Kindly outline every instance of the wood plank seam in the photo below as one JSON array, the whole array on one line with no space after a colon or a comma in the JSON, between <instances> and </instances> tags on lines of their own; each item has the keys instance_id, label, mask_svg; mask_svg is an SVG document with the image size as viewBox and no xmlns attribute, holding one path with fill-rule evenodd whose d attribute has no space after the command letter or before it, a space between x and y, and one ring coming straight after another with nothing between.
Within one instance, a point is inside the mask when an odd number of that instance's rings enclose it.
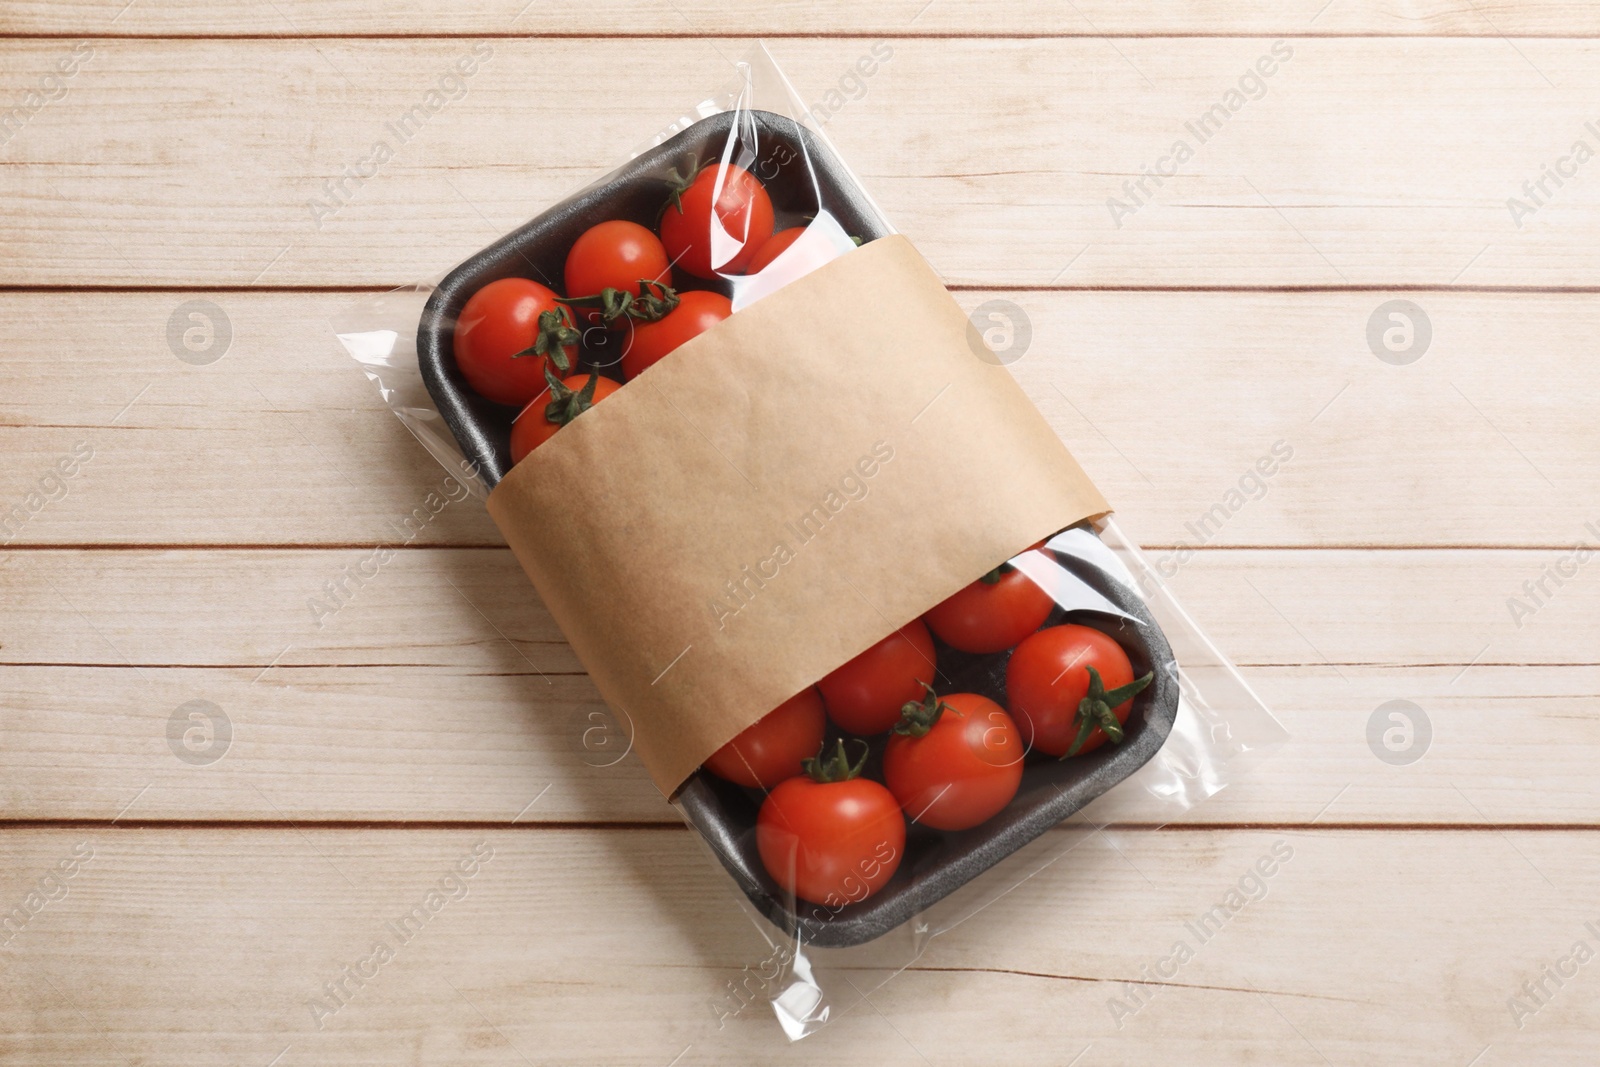
<instances>
[{"instance_id":1,"label":"wood plank seam","mask_svg":"<svg viewBox=\"0 0 1600 1067\"><path fill-rule=\"evenodd\" d=\"M1042 31L1038 32L914 31L760 31L540 32L536 33L443 31L427 32L356 33L335 31L319 32L250 33L24 32L0 33L0 41L44 41L92 39L128 41L346 41L550 40L557 41L799 40L861 40L872 39L932 41L1179 40L1252 40L1283 36L1320 40L1600 40L1596 33L1498 32L1491 30L1477 33L1455 32L1421 33L1293 30L1281 28L1277 31L1265 29L1251 32L1154 31Z\"/></svg>"}]
</instances>

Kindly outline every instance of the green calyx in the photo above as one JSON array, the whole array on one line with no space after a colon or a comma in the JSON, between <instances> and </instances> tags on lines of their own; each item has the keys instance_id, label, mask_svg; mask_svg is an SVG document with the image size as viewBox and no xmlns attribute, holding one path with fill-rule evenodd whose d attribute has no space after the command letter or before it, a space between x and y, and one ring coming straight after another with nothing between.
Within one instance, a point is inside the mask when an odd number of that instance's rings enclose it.
<instances>
[{"instance_id":1,"label":"green calyx","mask_svg":"<svg viewBox=\"0 0 1600 1067\"><path fill-rule=\"evenodd\" d=\"M832 755L824 756L825 744L816 756L802 761L802 769L813 781L824 784L848 781L859 776L869 755L869 747L865 741L855 740L861 747L859 758L852 762L846 752L845 741L840 739Z\"/></svg>"},{"instance_id":2,"label":"green calyx","mask_svg":"<svg viewBox=\"0 0 1600 1067\"><path fill-rule=\"evenodd\" d=\"M702 168L698 160L690 160L686 174L680 174L678 168L674 167L668 170L667 175L669 190L669 200L671 204L679 213L683 214L681 199L682 193L691 186Z\"/></svg>"},{"instance_id":3,"label":"green calyx","mask_svg":"<svg viewBox=\"0 0 1600 1067\"><path fill-rule=\"evenodd\" d=\"M672 287L661 283L644 279L639 280L640 293L639 297L632 297L626 307L626 312L630 317L647 322L658 321L677 308L680 302L678 295Z\"/></svg>"},{"instance_id":4,"label":"green calyx","mask_svg":"<svg viewBox=\"0 0 1600 1067\"><path fill-rule=\"evenodd\" d=\"M676 291L671 287L653 280L639 279L640 296L635 297L629 290L606 287L597 295L568 298L563 302L572 307L599 308L603 323L609 326L617 320L625 317L644 322L658 321L676 308L680 301Z\"/></svg>"},{"instance_id":5,"label":"green calyx","mask_svg":"<svg viewBox=\"0 0 1600 1067\"><path fill-rule=\"evenodd\" d=\"M1094 667L1088 666L1087 670L1090 681L1089 688L1076 713L1079 726L1074 742L1061 758L1066 758L1077 754L1095 727L1101 728L1111 744L1120 744L1124 738L1124 729L1114 710L1147 687L1153 679L1153 672L1109 692L1104 687L1102 678Z\"/></svg>"},{"instance_id":6,"label":"green calyx","mask_svg":"<svg viewBox=\"0 0 1600 1067\"><path fill-rule=\"evenodd\" d=\"M564 349L581 343L581 334L573 324L570 311L563 305L555 309L541 312L538 319L538 333L533 346L520 352L515 353L512 358L535 356L545 356L564 374L572 371L572 361Z\"/></svg>"},{"instance_id":7,"label":"green calyx","mask_svg":"<svg viewBox=\"0 0 1600 1067\"><path fill-rule=\"evenodd\" d=\"M899 722L892 728L894 733L902 736L919 737L927 735L946 710L955 716L960 714L940 699L931 685L923 683L927 695L921 701L909 701L903 705Z\"/></svg>"},{"instance_id":8,"label":"green calyx","mask_svg":"<svg viewBox=\"0 0 1600 1067\"><path fill-rule=\"evenodd\" d=\"M1009 563L1003 563L981 577L980 581L987 585L996 585L1001 579L1003 575L1014 569Z\"/></svg>"},{"instance_id":9,"label":"green calyx","mask_svg":"<svg viewBox=\"0 0 1600 1067\"><path fill-rule=\"evenodd\" d=\"M591 374L583 387L575 391L569 388L554 375L547 366L544 371L551 398L547 404L544 413L546 420L558 426L564 426L593 405L599 374Z\"/></svg>"}]
</instances>

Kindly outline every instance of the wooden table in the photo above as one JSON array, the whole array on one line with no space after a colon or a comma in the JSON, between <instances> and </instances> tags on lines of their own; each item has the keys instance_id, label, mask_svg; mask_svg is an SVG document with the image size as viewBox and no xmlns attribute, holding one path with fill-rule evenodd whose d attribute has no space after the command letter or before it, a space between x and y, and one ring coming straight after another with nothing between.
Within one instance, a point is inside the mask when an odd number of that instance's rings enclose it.
<instances>
[{"instance_id":1,"label":"wooden table","mask_svg":"<svg viewBox=\"0 0 1600 1067\"><path fill-rule=\"evenodd\" d=\"M1112 0L588 3L145 0L9 0L0 16L0 102L17 107L0 134L3 581L0 907L15 917L0 935L0 1062L24 1064L968 1064L1591 1064L1600 1045L1600 804L1599 565L1573 546L1600 544L1599 263L1600 8L1551 0L1188 1L1146 11ZM727 882L629 759L608 768L584 745L599 699L476 501L453 502L408 533L401 524L444 479L333 340L326 320L360 297L433 275L600 172L713 87L760 34L808 100L841 90L826 129L890 216L941 270L964 305L1013 300L1034 331L1016 374L1155 558L1198 544L1172 584L1294 734L1277 758L1173 827L1131 829L1024 883L806 1043L786 1045L764 1007L717 1021L730 984L764 953ZM1254 900L1174 971L1173 944L1275 848L1292 852ZM380 166L367 166L375 142L475 46L491 54ZM384 929L443 885L446 903L382 965L368 963ZM1293 451L1260 492L1243 478L1280 441ZM877 41L893 56L859 84L848 75ZM1221 502L1228 517L1198 538L1189 526ZM342 583L337 612L312 608Z\"/></svg>"}]
</instances>

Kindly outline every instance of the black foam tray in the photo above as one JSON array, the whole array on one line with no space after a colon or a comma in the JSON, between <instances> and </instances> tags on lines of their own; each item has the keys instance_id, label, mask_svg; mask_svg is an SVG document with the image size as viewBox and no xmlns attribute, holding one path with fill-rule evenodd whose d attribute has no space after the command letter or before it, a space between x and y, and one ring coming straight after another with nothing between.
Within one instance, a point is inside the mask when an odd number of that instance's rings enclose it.
<instances>
[{"instance_id":1,"label":"black foam tray","mask_svg":"<svg viewBox=\"0 0 1600 1067\"><path fill-rule=\"evenodd\" d=\"M892 930L1066 819L1149 761L1167 738L1177 711L1179 690L1167 642L1140 598L1112 574L1076 555L1056 552L1057 561L1120 612L1056 612L1050 622L1074 622L1102 629L1126 650L1138 676L1153 669L1156 680L1136 697L1123 743L1066 761L1031 754L1017 795L1004 811L979 827L956 833L909 826L906 855L893 879L870 899L833 911L789 900L765 873L756 849L754 826L762 795L698 771L676 797L683 811L754 906L787 934L825 948L868 942ZM484 284L509 276L531 277L559 290L567 251L584 230L606 219L625 218L652 227L669 190L669 171L691 162L718 159L737 123L737 138L777 205L777 228L800 223L823 205L848 232L869 241L891 232L837 157L803 127L774 113L747 111L706 117L477 253L451 271L431 294L419 325L417 347L423 378L449 429L492 489L510 468L509 431L515 411L475 396L456 367L452 352L453 326L466 299ZM973 656L939 646L940 689L979 692L1004 705L1005 655ZM602 370L615 364L612 354L585 346L585 362ZM881 755L882 738L873 743L873 766Z\"/></svg>"}]
</instances>

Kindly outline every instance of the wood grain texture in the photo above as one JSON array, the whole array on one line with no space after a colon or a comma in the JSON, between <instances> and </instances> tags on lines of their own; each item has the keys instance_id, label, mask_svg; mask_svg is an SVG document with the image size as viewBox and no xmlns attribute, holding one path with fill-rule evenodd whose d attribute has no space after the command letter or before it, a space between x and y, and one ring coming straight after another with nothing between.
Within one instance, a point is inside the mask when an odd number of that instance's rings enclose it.
<instances>
[{"instance_id":1,"label":"wood grain texture","mask_svg":"<svg viewBox=\"0 0 1600 1067\"><path fill-rule=\"evenodd\" d=\"M0 562L8 605L0 689L11 708L0 750L0 808L9 818L266 819L511 822L674 819L627 750L627 727L609 714L513 561L505 550L408 550L357 589L335 614L312 612L307 602L363 555L361 551L24 552ZM1518 627L1505 602L1547 564L1546 552L1213 551L1194 559L1172 582L1187 607L1285 721L1293 739L1277 756L1189 817L1206 822L1600 823L1600 789L1589 772L1600 746L1594 712L1600 694L1592 630L1600 584L1574 580ZM1432 747L1411 767L1385 766L1368 747L1368 720L1390 700L1412 700L1432 722ZM174 756L168 722L192 700L208 701L226 714L234 734L215 762L196 767Z\"/></svg>"},{"instance_id":2,"label":"wood grain texture","mask_svg":"<svg viewBox=\"0 0 1600 1067\"><path fill-rule=\"evenodd\" d=\"M827 1060L892 1064L1590 1064L1599 1023L1588 966L1558 986L1540 970L1594 937L1600 684L1594 574L1552 570L1596 522L1596 197L1587 165L1559 186L1542 175L1581 139L1600 147L1594 6L1547 0L1297 0L1293 3L747 2L473 4L20 0L0 11L0 111L13 106L0 151L0 739L0 1061L19 1064L774 1063ZM1015 373L1200 621L1292 731L1281 752L1188 817L1210 825L1097 833L1031 879L1025 860L1078 839L1058 830L1000 874L1019 886L939 939L890 983L898 941L827 971L838 1019L799 1047L784 1046L766 1006L729 998L771 950L737 907L732 885L661 801L474 499L405 525L445 477L331 339L327 318L371 291L430 277L577 188L716 86L759 33L810 104L843 94L825 128L872 193L973 309L993 298L1018 305L1034 336ZM320 1019L311 1004L476 846L494 856L390 962ZM311 207L476 42L493 50L466 88L317 223ZM1434 335L1420 362L1391 367L1368 348L1369 317L1396 296L1421 305ZM1434 735L1420 762L1392 767L1368 747L1374 710L1395 699L1423 708ZM191 298L220 307L232 342L217 363L185 364L168 341L172 315ZM1294 52L1205 144L1187 129L1281 39ZM1293 849L1255 899L1203 943L1191 927L1277 847ZM179 759L188 701L227 716L231 737L218 760ZM1157 189L1126 190L1181 137L1197 152ZM1294 450L1258 494L1244 478L1280 440ZM895 54L858 87L853 64L881 38ZM1517 224L1506 201L1542 179L1541 202ZM40 80L82 41L80 70L59 86ZM378 546L403 544L371 579L348 580ZM78 847L94 854L65 884L45 876ZM80 444L94 453L58 485L49 473ZM345 583L347 603L318 619L328 583ZM1194 958L1156 976L1183 940Z\"/></svg>"},{"instance_id":3,"label":"wood grain texture","mask_svg":"<svg viewBox=\"0 0 1600 1067\"><path fill-rule=\"evenodd\" d=\"M42 665L224 667L262 671L270 661L293 667L396 665L571 674L579 668L507 549L404 551L363 581L345 580L342 598L326 591L371 550L42 550L8 553L0 564L8 605L1 663ZM1506 600L1527 598L1522 582L1540 576L1554 555L1533 550L1241 550L1199 554L1168 583L1203 627L1242 664L1281 666L1461 665L1484 662L1518 665L1597 664L1592 635L1582 624L1600 609L1600 585L1581 570L1528 614L1512 615Z\"/></svg>"},{"instance_id":4,"label":"wood grain texture","mask_svg":"<svg viewBox=\"0 0 1600 1067\"><path fill-rule=\"evenodd\" d=\"M1466 0L1367 0L1326 5L1320 0L1285 3L1191 0L1144 7L1103 0L1043 4L1026 0L986 0L981 5L944 0L883 0L867 5L836 0L787 0L768 4L749 0L684 0L666 6L637 0L600 5L554 0L529 7L521 0L491 0L478 4L430 5L411 0L385 5L381 13L357 0L288 0L263 7L202 0L126 5L126 0L20 1L9 6L5 29L11 33L101 35L259 35L298 38L309 35L359 35L538 34L654 36L867 34L902 35L1133 35L1376 34L1410 36L1582 35L1600 33L1600 22L1591 6L1579 3L1522 0L1485 7Z\"/></svg>"},{"instance_id":5,"label":"wood grain texture","mask_svg":"<svg viewBox=\"0 0 1600 1067\"><path fill-rule=\"evenodd\" d=\"M1312 39L1277 46L1270 37L1136 40L905 40L826 128L890 217L954 284L1101 286L1595 286L1600 280L1590 254L1600 222L1592 181L1546 185L1542 208L1515 220L1506 203L1586 135L1600 78L1594 40ZM474 43L464 40L212 41L100 40L56 102L46 105L4 145L7 245L0 285L398 285L435 274L615 165L677 112L726 83L729 49L707 40L498 40L464 88L402 143L387 125L421 101ZM780 41L774 52L813 104L849 77L872 41ZM70 49L66 41L0 42L0 96L20 96ZM1227 104L1238 108L1204 142L1184 125L1225 99L1264 56L1277 72ZM1162 163L1182 138L1195 154L1158 188L1132 195L1122 185ZM394 141L389 162L369 169L377 141ZM1144 201L1130 216L1107 205Z\"/></svg>"},{"instance_id":6,"label":"wood grain texture","mask_svg":"<svg viewBox=\"0 0 1600 1067\"><path fill-rule=\"evenodd\" d=\"M800 1046L784 1048L763 1005L717 1023L730 986L771 952L732 903L731 890L687 834L470 831L388 833L278 830L71 830L14 832L2 838L5 902L18 901L75 846L93 851L56 900L30 919L7 945L0 1050L21 1062L310 1063L556 1062L577 1064L782 1063L862 1055L890 1064L1017 1062L1031 1064L1241 1063L1466 1063L1490 1045L1493 1063L1579 1063L1600 1021L1585 969L1518 1030L1506 1001L1588 931L1597 859L1589 833L1156 833L1092 839L932 945L886 988L873 962L821 974L842 992L836 1022ZM363 966L380 940L392 950L330 1015L310 1006L348 966ZM1188 926L1247 880L1254 897L1202 943ZM387 925L444 883L451 897L403 943ZM1138 986L1183 940L1192 955L1162 983ZM444 879L476 846L484 857L470 878ZM1137 995L1143 1006L1114 1020L1111 1002ZM1253 872L1277 848L1268 878Z\"/></svg>"},{"instance_id":7,"label":"wood grain texture","mask_svg":"<svg viewBox=\"0 0 1600 1067\"><path fill-rule=\"evenodd\" d=\"M1388 293L1058 293L1002 291L957 294L969 310L998 299L1032 332L1031 345L1011 369L1141 542L1155 545L1571 545L1600 519L1600 428L1591 415L1600 400L1600 371L1588 356L1588 339L1600 330L1593 297L1574 295L1412 293L1431 325L1432 343L1409 367L1381 363L1367 343L1368 323ZM376 388L334 342L329 318L370 298L362 294L178 293L13 293L0 295L0 357L14 375L0 402L0 520L80 442L94 455L54 499L12 523L13 544L494 544L501 540L476 499L455 499L422 523L406 518L444 487L444 472L384 407ZM168 344L169 323L187 300L208 299L230 325L231 348L208 367L181 362ZM1265 457L1275 472L1259 479L1254 466ZM1293 453L1277 464L1274 445Z\"/></svg>"},{"instance_id":8,"label":"wood grain texture","mask_svg":"<svg viewBox=\"0 0 1600 1067\"><path fill-rule=\"evenodd\" d=\"M412 667L276 668L258 682L261 669L8 667L0 671L5 700L24 709L6 722L0 809L8 820L66 819L132 822L362 822L381 824L679 823L628 749L628 734L583 677ZM1600 746L1594 715L1600 675L1598 668L1479 666L1463 667L1255 667L1246 675L1291 733L1285 748L1188 814L1140 799L1123 813L1095 817L1140 823L1402 825L1600 825L1600 790L1592 771ZM1383 764L1368 746L1369 721L1381 705L1409 700L1426 714L1433 735L1420 762L1403 768ZM174 752L171 721L187 731L191 701L204 701L227 716L231 737L212 763L185 763ZM213 742L201 735L193 744L202 757Z\"/></svg>"}]
</instances>

